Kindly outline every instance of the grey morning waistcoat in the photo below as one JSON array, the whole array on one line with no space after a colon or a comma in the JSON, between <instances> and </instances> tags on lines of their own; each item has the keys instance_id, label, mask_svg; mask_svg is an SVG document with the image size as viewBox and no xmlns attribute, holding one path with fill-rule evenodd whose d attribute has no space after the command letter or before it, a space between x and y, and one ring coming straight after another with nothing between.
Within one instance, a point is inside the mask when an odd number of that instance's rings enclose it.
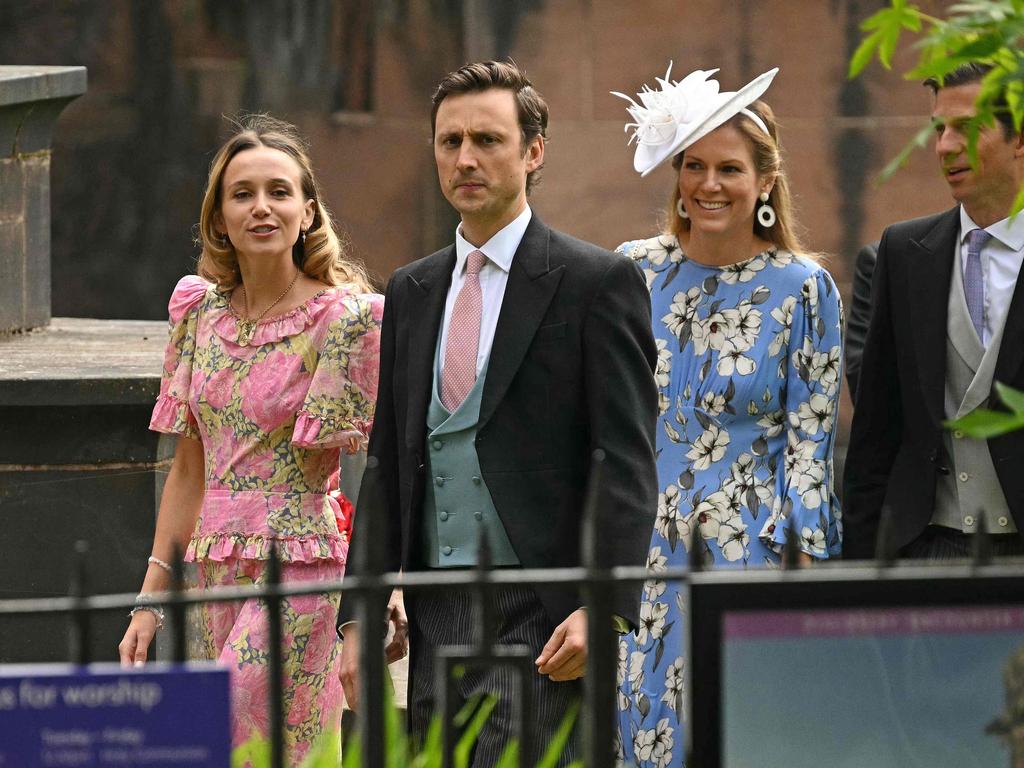
<instances>
[{"instance_id":1,"label":"grey morning waistcoat","mask_svg":"<svg viewBox=\"0 0 1024 768\"><path fill-rule=\"evenodd\" d=\"M945 451L951 462L949 474L938 476L933 523L971 533L978 529L980 517L984 516L986 529L991 533L1014 533L1016 528L995 470L986 441L968 438L960 433L946 430L943 435ZM957 248L948 302L947 347L944 406L946 418L958 418L980 407L986 407L992 386L994 370L1002 339L1005 316L986 349L979 339L971 321L964 295L960 249Z\"/></svg>"}]
</instances>

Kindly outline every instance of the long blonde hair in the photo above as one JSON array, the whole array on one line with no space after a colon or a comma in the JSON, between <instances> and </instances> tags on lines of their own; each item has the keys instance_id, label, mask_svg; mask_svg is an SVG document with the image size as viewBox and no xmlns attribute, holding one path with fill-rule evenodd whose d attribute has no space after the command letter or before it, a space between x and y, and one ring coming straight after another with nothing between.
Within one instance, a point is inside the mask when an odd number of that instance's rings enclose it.
<instances>
[{"instance_id":1,"label":"long blonde hair","mask_svg":"<svg viewBox=\"0 0 1024 768\"><path fill-rule=\"evenodd\" d=\"M755 168L760 176L774 176L774 182L768 201L776 213L776 222L766 229L754 215L753 234L781 249L819 261L820 255L805 250L798 234L787 178L782 168L780 145L778 139L778 125L772 110L764 101L757 101L747 108L759 116L769 131L768 136L748 117L739 113L723 125L733 125L751 144ZM690 222L679 215L677 208L680 196L677 182L674 186L666 213L667 233L677 236L690 229ZM672 166L678 173L685 154L685 150L673 157Z\"/></svg>"},{"instance_id":2,"label":"long blonde hair","mask_svg":"<svg viewBox=\"0 0 1024 768\"><path fill-rule=\"evenodd\" d=\"M349 258L329 212L325 206L313 173L307 145L293 125L265 114L246 115L234 122L235 132L219 149L212 161L200 214L199 233L202 249L197 270L200 275L214 282L223 290L231 289L241 282L238 258L233 245L215 229L214 220L220 210L224 172L231 160L242 151L262 146L282 151L294 159L301 170L301 185L304 198L314 200L314 216L304 240L298 239L293 247L293 261L307 276L329 285L353 284L360 293L373 291L364 266Z\"/></svg>"}]
</instances>

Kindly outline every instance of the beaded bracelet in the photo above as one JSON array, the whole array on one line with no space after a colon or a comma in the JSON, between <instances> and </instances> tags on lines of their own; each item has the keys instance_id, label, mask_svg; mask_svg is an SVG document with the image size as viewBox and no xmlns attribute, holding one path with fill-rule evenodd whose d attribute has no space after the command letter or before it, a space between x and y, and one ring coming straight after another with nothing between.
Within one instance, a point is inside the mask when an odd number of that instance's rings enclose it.
<instances>
[{"instance_id":1,"label":"beaded bracelet","mask_svg":"<svg viewBox=\"0 0 1024 768\"><path fill-rule=\"evenodd\" d=\"M158 566L164 570L169 573L174 572L170 564L163 560L154 556L150 556L147 562L150 564L154 564Z\"/></svg>"},{"instance_id":2,"label":"beaded bracelet","mask_svg":"<svg viewBox=\"0 0 1024 768\"><path fill-rule=\"evenodd\" d=\"M156 617L157 621L156 630L162 629L164 625L165 614L160 605L152 601L152 597L146 593L142 593L136 597L136 604L128 614L131 619L135 614L141 611L146 611L151 613Z\"/></svg>"}]
</instances>

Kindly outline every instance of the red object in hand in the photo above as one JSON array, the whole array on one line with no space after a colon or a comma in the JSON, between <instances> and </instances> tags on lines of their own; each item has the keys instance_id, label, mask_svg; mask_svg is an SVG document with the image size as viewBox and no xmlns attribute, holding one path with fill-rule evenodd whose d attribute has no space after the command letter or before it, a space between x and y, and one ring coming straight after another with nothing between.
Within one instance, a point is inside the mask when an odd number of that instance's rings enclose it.
<instances>
[{"instance_id":1,"label":"red object in hand","mask_svg":"<svg viewBox=\"0 0 1024 768\"><path fill-rule=\"evenodd\" d=\"M335 471L327 481L327 494L337 502L335 516L339 532L346 541L350 541L355 509L353 504L340 489L340 471Z\"/></svg>"}]
</instances>

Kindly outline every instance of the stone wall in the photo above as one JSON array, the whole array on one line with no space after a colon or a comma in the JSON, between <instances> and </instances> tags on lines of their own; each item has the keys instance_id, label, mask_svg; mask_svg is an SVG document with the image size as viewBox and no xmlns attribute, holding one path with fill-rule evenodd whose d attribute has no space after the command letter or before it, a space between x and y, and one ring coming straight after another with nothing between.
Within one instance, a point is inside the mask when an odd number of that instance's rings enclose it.
<instances>
[{"instance_id":1,"label":"stone wall","mask_svg":"<svg viewBox=\"0 0 1024 768\"><path fill-rule=\"evenodd\" d=\"M84 65L90 67L90 92L68 109L58 128L53 176L54 312L58 315L160 319L175 279L194 265L193 233L208 161L225 127L220 115L244 109L269 110L298 123L309 134L328 201L351 236L353 249L383 279L395 268L450 240L454 219L438 192L429 144L429 95L442 74L474 55L511 55L524 66L551 104L552 120L545 181L535 193L533 204L548 223L607 246L651 232L672 180L667 168L642 181L633 173L626 144L624 103L607 91L634 92L675 61L674 73L719 66L724 87L735 87L774 65L782 68L767 97L781 118L786 158L810 247L832 254L830 265L845 293L853 254L860 243L878 238L886 223L942 208L950 202L928 152L919 152L891 183L875 187L874 176L913 133L931 106L925 89L897 75L908 59L898 57L892 73L873 65L857 82L845 79L846 63L860 36L857 25L885 0L520 0L492 3L475 0L271 0L259 3L189 0L61 4L29 0L0 27L0 62Z\"/></svg>"}]
</instances>

